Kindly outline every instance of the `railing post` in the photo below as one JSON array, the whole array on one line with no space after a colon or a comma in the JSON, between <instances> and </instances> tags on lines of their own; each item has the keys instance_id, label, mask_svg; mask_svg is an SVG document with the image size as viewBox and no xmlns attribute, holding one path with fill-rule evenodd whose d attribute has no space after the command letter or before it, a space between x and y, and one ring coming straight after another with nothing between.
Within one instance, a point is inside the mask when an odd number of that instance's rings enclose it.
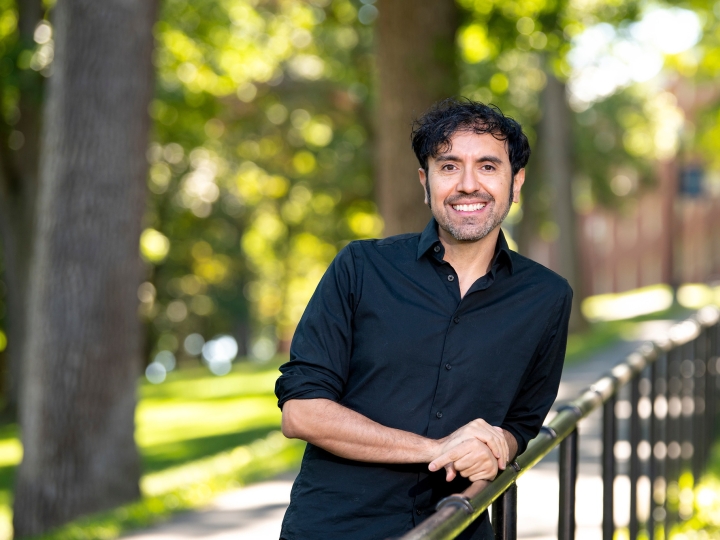
<instances>
[{"instance_id":1,"label":"railing post","mask_svg":"<svg viewBox=\"0 0 720 540\"><path fill-rule=\"evenodd\" d=\"M492 507L492 522L495 540L517 540L517 486L514 482L500 497L493 502Z\"/></svg>"},{"instance_id":2,"label":"railing post","mask_svg":"<svg viewBox=\"0 0 720 540\"><path fill-rule=\"evenodd\" d=\"M668 390L667 394L668 402L668 414L666 418L666 438L667 450L665 471L666 485L665 522L665 538L669 538L670 533L678 515L678 509L677 489L681 466L681 455L677 450L682 441L682 393L681 364L685 353L683 345L681 345L670 350L668 354L667 372Z\"/></svg>"},{"instance_id":3,"label":"railing post","mask_svg":"<svg viewBox=\"0 0 720 540\"><path fill-rule=\"evenodd\" d=\"M705 436L705 443L704 454L707 458L709 454L714 440L713 431L713 427L715 416L715 392L714 385L715 381L714 374L715 373L714 344L713 334L715 329L712 327L706 331L706 344L704 361L705 365L704 393L705 397L705 419L703 428L703 432Z\"/></svg>"},{"instance_id":4,"label":"railing post","mask_svg":"<svg viewBox=\"0 0 720 540\"><path fill-rule=\"evenodd\" d=\"M558 540L574 540L576 527L575 518L576 488L578 461L578 432L576 427L560 444L559 467L559 508L558 531Z\"/></svg>"},{"instance_id":5,"label":"railing post","mask_svg":"<svg viewBox=\"0 0 720 540\"><path fill-rule=\"evenodd\" d=\"M694 404L693 419L693 427L691 444L693 448L692 463L692 470L694 485L696 486L699 481L705 462L705 435L704 428L706 413L706 406L705 383L707 359L707 330L702 328L699 335L696 339L695 353L694 358L694 376L693 385L694 393L693 400Z\"/></svg>"},{"instance_id":6,"label":"railing post","mask_svg":"<svg viewBox=\"0 0 720 540\"><path fill-rule=\"evenodd\" d=\"M614 395L603 404L603 439L602 444L603 448L602 461L603 497L603 540L613 540L615 527L614 520L614 489L615 467L614 447L616 440L616 428L615 415L616 395Z\"/></svg>"},{"instance_id":7,"label":"railing post","mask_svg":"<svg viewBox=\"0 0 720 540\"><path fill-rule=\"evenodd\" d=\"M637 538L639 530L637 507L637 487L640 474L640 462L638 454L638 448L640 440L640 422L639 411L640 393L639 388L640 374L637 374L631 381L631 408L629 442L631 446L630 465L629 469L630 491L629 535L631 539Z\"/></svg>"},{"instance_id":8,"label":"railing post","mask_svg":"<svg viewBox=\"0 0 720 540\"><path fill-rule=\"evenodd\" d=\"M654 511L656 507L654 493L658 469L655 454L655 448L658 441L658 425L656 405L656 401L658 394L658 364L660 357L650 365L650 398L651 408L649 420L649 434L650 452L648 468L648 472L650 491L647 525L647 532L648 540L655 540L655 526Z\"/></svg>"},{"instance_id":9,"label":"railing post","mask_svg":"<svg viewBox=\"0 0 720 540\"><path fill-rule=\"evenodd\" d=\"M709 453L714 440L716 423L717 403L717 358L720 353L718 349L718 337L720 334L720 323L715 323L717 324L709 329L708 342L706 389L706 410L708 411L706 429L708 446L706 452Z\"/></svg>"}]
</instances>

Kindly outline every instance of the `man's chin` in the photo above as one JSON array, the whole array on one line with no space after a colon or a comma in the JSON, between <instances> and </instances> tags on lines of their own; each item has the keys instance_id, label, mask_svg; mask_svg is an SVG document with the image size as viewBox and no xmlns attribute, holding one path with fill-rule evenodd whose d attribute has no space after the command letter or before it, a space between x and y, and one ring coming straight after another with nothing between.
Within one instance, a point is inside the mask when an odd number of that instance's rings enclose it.
<instances>
[{"instance_id":1,"label":"man's chin","mask_svg":"<svg viewBox=\"0 0 720 540\"><path fill-rule=\"evenodd\" d=\"M480 229L472 229L470 230L464 229L451 228L445 229L448 234L453 237L457 242L470 243L479 241L486 237L492 230Z\"/></svg>"},{"instance_id":2,"label":"man's chin","mask_svg":"<svg viewBox=\"0 0 720 540\"><path fill-rule=\"evenodd\" d=\"M467 243L476 242L484 238L499 224L489 227L483 224L469 224L461 225L453 223L450 223L446 220L439 220L436 215L436 220L440 228L457 241Z\"/></svg>"}]
</instances>

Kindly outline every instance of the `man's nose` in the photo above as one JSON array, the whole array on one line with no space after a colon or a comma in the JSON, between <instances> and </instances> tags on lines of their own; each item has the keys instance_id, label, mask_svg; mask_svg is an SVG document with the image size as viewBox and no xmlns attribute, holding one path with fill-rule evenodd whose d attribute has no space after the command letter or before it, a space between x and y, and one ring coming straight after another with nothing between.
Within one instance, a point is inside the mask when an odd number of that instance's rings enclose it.
<instances>
[{"instance_id":1,"label":"man's nose","mask_svg":"<svg viewBox=\"0 0 720 540\"><path fill-rule=\"evenodd\" d=\"M475 170L471 167L464 170L457 187L458 191L469 193L477 191L479 186L478 178L476 176Z\"/></svg>"}]
</instances>

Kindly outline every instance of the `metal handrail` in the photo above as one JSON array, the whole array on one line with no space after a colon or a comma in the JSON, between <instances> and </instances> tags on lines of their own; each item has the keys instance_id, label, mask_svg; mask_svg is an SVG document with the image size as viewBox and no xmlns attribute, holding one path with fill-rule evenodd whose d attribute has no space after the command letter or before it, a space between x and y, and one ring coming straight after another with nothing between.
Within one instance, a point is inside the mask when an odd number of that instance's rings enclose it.
<instances>
[{"instance_id":1,"label":"metal handrail","mask_svg":"<svg viewBox=\"0 0 720 540\"><path fill-rule=\"evenodd\" d=\"M565 458L569 467L561 467L561 506L559 520L559 539L574 539L574 520L575 482L577 475L577 426L580 420L602 406L605 410L603 463L604 491L603 538L612 538L614 532L612 482L615 473L613 448L615 440L615 421L614 406L619 390L641 374L645 368L654 364L659 357L692 342L706 329L713 327L719 329L720 310L710 306L701 310L693 317L673 326L665 339L645 344L584 391L574 400L560 408L555 416L528 445L526 451L492 481L477 481L462 493L448 497L438 503L435 513L398 540L452 540L494 503L493 522L496 538L511 539L515 537L515 481L540 461L555 447L566 441L566 446L561 448L561 464ZM715 337L713 346L715 355L714 362L720 352L720 337ZM634 416L638 417L637 407L633 406ZM512 497L505 499L510 488ZM637 454L637 448L633 448L633 455ZM609 477L610 489L606 486Z\"/></svg>"}]
</instances>

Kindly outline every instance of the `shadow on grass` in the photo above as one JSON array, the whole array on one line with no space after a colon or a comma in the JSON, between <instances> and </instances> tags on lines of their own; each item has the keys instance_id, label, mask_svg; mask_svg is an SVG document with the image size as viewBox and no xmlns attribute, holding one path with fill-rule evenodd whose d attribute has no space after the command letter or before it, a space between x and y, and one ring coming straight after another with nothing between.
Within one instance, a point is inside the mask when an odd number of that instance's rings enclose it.
<instances>
[{"instance_id":1,"label":"shadow on grass","mask_svg":"<svg viewBox=\"0 0 720 540\"><path fill-rule=\"evenodd\" d=\"M180 465L198 459L213 455L243 445L247 445L258 439L266 437L270 432L278 429L277 423L239 432L189 439L172 443L160 444L145 448L141 451L144 473L155 472Z\"/></svg>"},{"instance_id":2,"label":"shadow on grass","mask_svg":"<svg viewBox=\"0 0 720 540\"><path fill-rule=\"evenodd\" d=\"M10 465L0 467L0 504L10 504L11 494L14 487L15 480L16 466Z\"/></svg>"}]
</instances>

